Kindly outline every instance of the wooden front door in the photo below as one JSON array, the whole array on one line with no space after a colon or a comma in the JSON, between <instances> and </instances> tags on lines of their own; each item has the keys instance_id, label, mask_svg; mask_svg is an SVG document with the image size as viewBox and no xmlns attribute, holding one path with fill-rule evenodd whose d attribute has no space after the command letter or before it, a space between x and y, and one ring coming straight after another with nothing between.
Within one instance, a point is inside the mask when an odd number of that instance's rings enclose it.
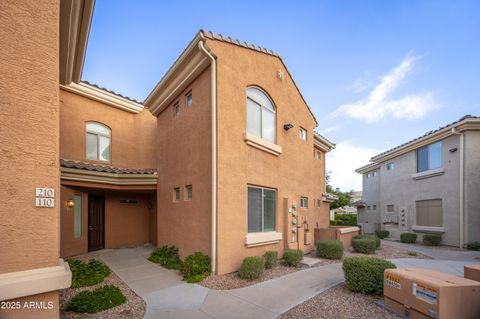
<instances>
[{"instance_id":1,"label":"wooden front door","mask_svg":"<svg viewBox=\"0 0 480 319\"><path fill-rule=\"evenodd\" d=\"M105 198L102 196L89 194L88 199L88 250L91 251L102 249L104 248L104 224Z\"/></svg>"}]
</instances>

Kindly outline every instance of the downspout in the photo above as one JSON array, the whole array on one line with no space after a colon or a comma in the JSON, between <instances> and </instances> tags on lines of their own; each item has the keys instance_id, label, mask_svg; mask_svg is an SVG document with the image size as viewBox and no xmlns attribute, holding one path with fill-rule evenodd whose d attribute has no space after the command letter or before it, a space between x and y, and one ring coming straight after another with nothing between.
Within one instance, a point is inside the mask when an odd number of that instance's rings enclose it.
<instances>
[{"instance_id":1,"label":"downspout","mask_svg":"<svg viewBox=\"0 0 480 319\"><path fill-rule=\"evenodd\" d=\"M211 108L212 130L211 134L212 151L212 192L211 199L212 203L211 220L211 269L212 273L216 273L216 221L217 217L216 213L217 209L217 184L216 171L217 167L216 156L216 90L216 60L209 51L205 48L204 44L205 38L201 32L200 34L202 39L199 43L199 48L210 58L211 62Z\"/></svg>"},{"instance_id":2,"label":"downspout","mask_svg":"<svg viewBox=\"0 0 480 319\"><path fill-rule=\"evenodd\" d=\"M452 133L460 136L460 146L459 144L460 151L459 180L459 238L460 236L459 245L461 249L464 245L464 134L457 132L455 128L452 128Z\"/></svg>"}]
</instances>

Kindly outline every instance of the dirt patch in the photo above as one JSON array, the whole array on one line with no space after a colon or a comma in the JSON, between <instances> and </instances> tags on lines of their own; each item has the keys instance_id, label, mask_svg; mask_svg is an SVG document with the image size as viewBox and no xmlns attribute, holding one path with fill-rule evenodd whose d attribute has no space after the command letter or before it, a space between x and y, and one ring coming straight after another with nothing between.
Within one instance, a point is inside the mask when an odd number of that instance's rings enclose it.
<instances>
[{"instance_id":1,"label":"dirt patch","mask_svg":"<svg viewBox=\"0 0 480 319\"><path fill-rule=\"evenodd\" d=\"M344 283L342 283L321 293L284 313L279 317L282 319L328 319L332 318L343 319L398 319L399 317L375 304L381 297L377 296L365 295L351 292Z\"/></svg>"}]
</instances>

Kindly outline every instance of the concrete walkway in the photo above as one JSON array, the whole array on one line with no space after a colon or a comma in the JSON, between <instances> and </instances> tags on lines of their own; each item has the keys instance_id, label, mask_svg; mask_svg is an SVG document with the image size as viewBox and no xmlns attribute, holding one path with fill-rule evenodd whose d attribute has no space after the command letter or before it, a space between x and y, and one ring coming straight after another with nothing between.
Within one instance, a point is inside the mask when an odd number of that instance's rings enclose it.
<instances>
[{"instance_id":1,"label":"concrete walkway","mask_svg":"<svg viewBox=\"0 0 480 319\"><path fill-rule=\"evenodd\" d=\"M280 314L344 280L341 264L336 264L303 270L251 286L232 290L212 290L196 284L187 284L173 271L168 270L150 262L146 259L152 248L148 247L131 248L101 251L97 253L99 258L103 261L133 290L147 303L145 318L240 318L276 318Z\"/></svg>"}]
</instances>

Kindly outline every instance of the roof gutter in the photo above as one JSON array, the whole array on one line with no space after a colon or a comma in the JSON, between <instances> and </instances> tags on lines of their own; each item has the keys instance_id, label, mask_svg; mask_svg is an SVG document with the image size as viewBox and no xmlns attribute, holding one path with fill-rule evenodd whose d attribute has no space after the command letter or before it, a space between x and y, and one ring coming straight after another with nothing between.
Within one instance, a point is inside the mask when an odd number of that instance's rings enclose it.
<instances>
[{"instance_id":1,"label":"roof gutter","mask_svg":"<svg viewBox=\"0 0 480 319\"><path fill-rule=\"evenodd\" d=\"M211 61L211 118L212 122L211 126L212 130L211 132L212 154L212 175L211 208L211 269L212 273L216 273L216 243L217 232L216 228L217 224L216 221L217 213L217 178L216 143L217 143L216 114L216 60L212 54L205 48L205 38L202 32L199 33L202 39L198 44L200 50L206 54Z\"/></svg>"}]
</instances>

